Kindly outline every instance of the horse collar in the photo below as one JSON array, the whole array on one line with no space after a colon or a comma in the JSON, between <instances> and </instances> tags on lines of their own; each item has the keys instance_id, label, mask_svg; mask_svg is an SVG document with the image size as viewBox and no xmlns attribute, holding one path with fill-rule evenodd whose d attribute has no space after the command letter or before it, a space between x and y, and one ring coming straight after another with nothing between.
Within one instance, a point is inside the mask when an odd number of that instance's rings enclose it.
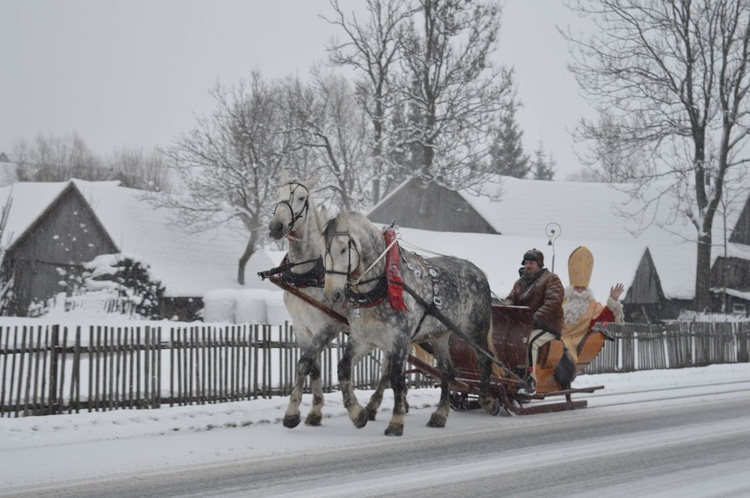
<instances>
[{"instance_id":1,"label":"horse collar","mask_svg":"<svg viewBox=\"0 0 750 498\"><path fill-rule=\"evenodd\" d=\"M353 290L350 285L347 284L345 291L346 300L353 305L362 308L368 308L376 306L382 302L386 298L388 290L388 285L386 275L382 275L374 280L369 280L362 283L366 283L376 281L377 283L374 288L367 292L363 293L359 293Z\"/></svg>"},{"instance_id":2,"label":"horse collar","mask_svg":"<svg viewBox=\"0 0 750 498\"><path fill-rule=\"evenodd\" d=\"M386 244L386 250L385 273L379 277L362 282L362 283L377 282L374 288L365 293L358 293L352 290L351 285L347 284L345 291L346 298L351 303L361 307L373 307L379 304L388 297L391 305L395 311L406 311L407 309L403 301L402 290L402 284L400 266L400 253L398 245L395 241L395 234L391 228L383 233Z\"/></svg>"}]
</instances>

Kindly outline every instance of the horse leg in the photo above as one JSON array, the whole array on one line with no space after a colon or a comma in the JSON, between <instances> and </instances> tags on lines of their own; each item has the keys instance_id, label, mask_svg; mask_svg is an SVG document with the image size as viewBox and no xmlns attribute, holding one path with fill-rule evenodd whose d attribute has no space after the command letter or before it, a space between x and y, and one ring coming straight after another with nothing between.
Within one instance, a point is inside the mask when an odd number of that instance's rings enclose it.
<instances>
[{"instance_id":1,"label":"horse leg","mask_svg":"<svg viewBox=\"0 0 750 498\"><path fill-rule=\"evenodd\" d=\"M390 382L394 397L394 404L392 416L388 426L385 431L385 435L394 436L402 436L404 424L406 393L406 383L404 373L404 368L407 352L408 354L408 343L398 345L395 351L391 354L389 359L390 369Z\"/></svg>"},{"instance_id":2,"label":"horse leg","mask_svg":"<svg viewBox=\"0 0 750 498\"><path fill-rule=\"evenodd\" d=\"M492 364L491 360L483 355L479 355L479 361L481 372L479 401L481 406L484 411L492 415L497 415L500 413L502 406L498 399L490 396L490 381L492 370Z\"/></svg>"},{"instance_id":3,"label":"horse leg","mask_svg":"<svg viewBox=\"0 0 750 498\"><path fill-rule=\"evenodd\" d=\"M313 397L313 404L312 409L306 420L306 425L320 425L322 420L322 408L324 400L320 378L320 367L319 358L322 351L330 342L339 329L328 325L320 331L313 338L311 343L303 347L302 355L297 364L295 383L285 415L283 423L285 427L293 428L299 425L301 417L299 409L302 399L305 381L310 375Z\"/></svg>"},{"instance_id":4,"label":"horse leg","mask_svg":"<svg viewBox=\"0 0 750 498\"><path fill-rule=\"evenodd\" d=\"M362 428L367 424L368 418L366 410L363 410L356 397L351 381L351 373L353 361L355 356L362 356L360 355L355 355L355 349L354 342L350 339L347 343L342 357L338 364L338 379L343 398L343 404L356 428Z\"/></svg>"},{"instance_id":5,"label":"horse leg","mask_svg":"<svg viewBox=\"0 0 750 498\"><path fill-rule=\"evenodd\" d=\"M381 372L381 376L378 383L377 387L365 409L368 414L368 419L373 422L376 418L377 412L382 402L385 389L389 387L390 383L390 357L386 354ZM404 405L405 413L409 413L409 407L407 398L404 395ZM405 393L409 390L407 385Z\"/></svg>"},{"instance_id":6,"label":"horse leg","mask_svg":"<svg viewBox=\"0 0 750 498\"><path fill-rule=\"evenodd\" d=\"M427 425L429 427L441 428L445 426L450 410L450 394L452 386L456 376L456 371L450 358L448 342L449 335L445 334L445 339L440 341L445 343L435 348L435 350L438 367L441 373L441 393L438 408L433 412Z\"/></svg>"},{"instance_id":7,"label":"horse leg","mask_svg":"<svg viewBox=\"0 0 750 498\"><path fill-rule=\"evenodd\" d=\"M302 398L304 384L305 380L310 372L315 361L309 356L303 355L297 363L295 385L290 396L288 406L283 421L283 425L288 428L294 428L298 426L300 422L300 413L299 408Z\"/></svg>"},{"instance_id":8,"label":"horse leg","mask_svg":"<svg viewBox=\"0 0 750 498\"><path fill-rule=\"evenodd\" d=\"M322 419L322 408L324 403L324 399L322 387L321 376L320 357L318 356L312 365L309 374L310 386L313 396L313 400L312 407L304 423L309 426L320 426Z\"/></svg>"}]
</instances>

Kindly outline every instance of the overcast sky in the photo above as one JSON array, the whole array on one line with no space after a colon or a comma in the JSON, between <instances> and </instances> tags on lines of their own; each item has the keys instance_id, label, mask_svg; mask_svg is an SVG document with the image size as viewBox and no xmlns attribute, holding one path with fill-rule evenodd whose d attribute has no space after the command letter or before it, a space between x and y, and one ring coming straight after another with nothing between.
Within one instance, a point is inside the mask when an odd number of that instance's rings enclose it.
<instances>
[{"instance_id":1,"label":"overcast sky","mask_svg":"<svg viewBox=\"0 0 750 498\"><path fill-rule=\"evenodd\" d=\"M0 0L0 151L9 152L19 140L32 138L39 133L61 135L76 131L96 154L105 155L120 147L169 145L175 136L194 127L195 115L208 114L214 106L208 91L217 81L232 85L258 67L267 78L296 73L304 77L313 63L326 59L325 44L336 31L318 15L332 13L326 0ZM508 0L505 5L498 62L515 67L518 95L525 107L517 113L527 153L534 151L540 138L557 161L558 180L580 169L569 132L582 115L591 116L591 112L579 94L575 81L565 67L568 57L567 47L554 26L580 26L578 19L558 0ZM342 4L362 12L362 0L345 0Z\"/></svg>"}]
</instances>

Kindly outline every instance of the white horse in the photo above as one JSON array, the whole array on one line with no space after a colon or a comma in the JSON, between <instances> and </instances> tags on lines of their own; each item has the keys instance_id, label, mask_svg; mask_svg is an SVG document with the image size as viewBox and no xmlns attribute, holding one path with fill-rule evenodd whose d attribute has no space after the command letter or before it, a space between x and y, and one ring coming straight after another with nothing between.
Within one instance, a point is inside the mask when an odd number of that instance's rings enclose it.
<instances>
[{"instance_id":1,"label":"white horse","mask_svg":"<svg viewBox=\"0 0 750 498\"><path fill-rule=\"evenodd\" d=\"M320 240L325 222L325 210L316 208L309 191L318 183L316 178L305 181L290 180L284 171L277 204L268 228L270 236L276 240L287 237L289 245L288 253L277 276L286 285L295 288L297 292L326 307L323 302L323 290L324 272ZM341 303L331 306L332 313L327 313L289 291L284 291L284 302L293 322L296 341L301 350L301 356L297 365L295 383L283 421L285 427L293 428L300 424L300 407L305 380L309 377L313 400L312 407L305 421L306 425L316 426L321 425L324 400L321 380L320 353L340 333L349 329L347 321L335 317L345 317L345 311ZM382 377L376 391L366 409L369 420L374 420L388 382L388 377Z\"/></svg>"},{"instance_id":2,"label":"white horse","mask_svg":"<svg viewBox=\"0 0 750 498\"><path fill-rule=\"evenodd\" d=\"M350 302L346 309L350 325L350 335L344 355L337 366L345 409L356 427L364 427L368 421L367 413L358 403L351 386L351 366L376 346L383 349L390 358L390 380L394 395L393 416L384 434L399 436L403 433L406 387L403 374L410 343L429 342L441 373L441 398L437 409L432 415L427 426L444 427L450 410L450 389L456 374L450 354L449 340L454 328L471 338L475 344L485 345L491 325L491 293L485 274L469 261L453 257L423 258L413 253L400 251L393 233L379 229L360 213L342 212L328 223L323 235L325 256L325 298L335 302L345 299ZM496 414L499 402L489 397L489 384L492 362L486 356L478 355L482 376L480 402L485 411Z\"/></svg>"}]
</instances>

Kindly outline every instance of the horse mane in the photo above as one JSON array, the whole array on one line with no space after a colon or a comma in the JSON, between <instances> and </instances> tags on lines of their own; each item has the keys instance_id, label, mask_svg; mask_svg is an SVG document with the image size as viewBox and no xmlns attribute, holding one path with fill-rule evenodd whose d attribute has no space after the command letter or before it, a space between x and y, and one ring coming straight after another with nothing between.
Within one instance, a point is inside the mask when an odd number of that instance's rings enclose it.
<instances>
[{"instance_id":1,"label":"horse mane","mask_svg":"<svg viewBox=\"0 0 750 498\"><path fill-rule=\"evenodd\" d=\"M318 208L312 200L311 196L308 196L308 200L309 210L313 217L313 223L315 227L318 231L322 231L326 224L326 214L327 210L323 207Z\"/></svg>"},{"instance_id":2,"label":"horse mane","mask_svg":"<svg viewBox=\"0 0 750 498\"><path fill-rule=\"evenodd\" d=\"M335 234L338 230L338 219L340 215L337 216L328 220L325 224L323 228L322 235L325 241L328 242Z\"/></svg>"}]
</instances>

